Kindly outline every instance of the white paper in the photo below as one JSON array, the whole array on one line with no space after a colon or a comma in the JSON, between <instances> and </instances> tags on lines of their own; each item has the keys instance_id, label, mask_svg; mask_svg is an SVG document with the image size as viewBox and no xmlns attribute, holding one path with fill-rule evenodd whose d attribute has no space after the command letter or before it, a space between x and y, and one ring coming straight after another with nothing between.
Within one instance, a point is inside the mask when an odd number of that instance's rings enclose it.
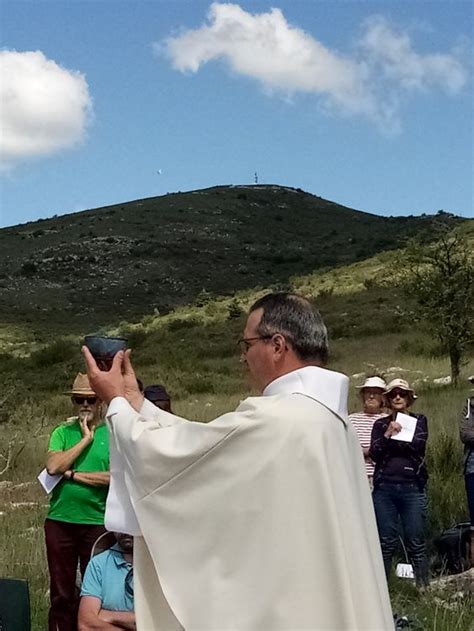
<instances>
[{"instance_id":1,"label":"white paper","mask_svg":"<svg viewBox=\"0 0 474 631\"><path fill-rule=\"evenodd\" d=\"M62 474L50 475L45 468L40 473L37 477L38 480L44 489L47 494L51 493L52 491L61 480L64 476Z\"/></svg>"},{"instance_id":2,"label":"white paper","mask_svg":"<svg viewBox=\"0 0 474 631\"><path fill-rule=\"evenodd\" d=\"M402 563L398 563L396 567L396 576L402 578L414 579L415 577L413 568L411 564Z\"/></svg>"},{"instance_id":3,"label":"white paper","mask_svg":"<svg viewBox=\"0 0 474 631\"><path fill-rule=\"evenodd\" d=\"M391 436L391 439L396 440L407 442L412 442L417 422L417 418L398 412L396 418L396 422L400 424L402 428L400 432L396 434Z\"/></svg>"}]
</instances>

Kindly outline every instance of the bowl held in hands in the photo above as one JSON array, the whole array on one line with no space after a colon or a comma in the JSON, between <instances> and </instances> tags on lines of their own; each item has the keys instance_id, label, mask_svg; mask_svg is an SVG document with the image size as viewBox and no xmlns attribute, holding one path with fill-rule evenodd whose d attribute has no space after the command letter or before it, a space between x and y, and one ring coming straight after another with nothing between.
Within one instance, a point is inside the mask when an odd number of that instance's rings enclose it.
<instances>
[{"instance_id":1,"label":"bowl held in hands","mask_svg":"<svg viewBox=\"0 0 474 631\"><path fill-rule=\"evenodd\" d=\"M84 337L84 344L89 350L96 361L98 366L102 370L110 370L114 357L118 351L127 349L127 339L120 337L111 337L103 336L89 335Z\"/></svg>"}]
</instances>

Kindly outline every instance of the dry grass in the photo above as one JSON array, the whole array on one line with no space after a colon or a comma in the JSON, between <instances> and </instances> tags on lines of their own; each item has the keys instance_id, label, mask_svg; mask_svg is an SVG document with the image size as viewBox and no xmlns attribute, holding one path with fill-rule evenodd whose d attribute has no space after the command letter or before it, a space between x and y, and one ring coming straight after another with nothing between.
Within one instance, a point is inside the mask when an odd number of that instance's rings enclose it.
<instances>
[{"instance_id":1,"label":"dry grass","mask_svg":"<svg viewBox=\"0 0 474 631\"><path fill-rule=\"evenodd\" d=\"M447 359L440 356L432 339L411 320L410 308L392 289L364 286L364 279L381 276L392 255L387 253L368 261L324 274L295 279L294 287L315 296L329 326L331 338L332 367L351 376L350 409L355 411L359 404L354 386L361 383L365 375L381 372L388 376L402 376L415 385L420 398L413 409L428 415L430 434L428 449L429 469L430 537L453 523L467 518L462 475L462 451L458 436L458 423L464 397L468 394L468 383L458 389L433 385L433 379L450 375ZM0 445L5 446L15 434L24 447L0 483L0 565L5 575L29 578L31 592L34 631L43 631L46 627L48 578L45 559L42 526L46 512L46 499L35 479L44 462L48 436L54 425L70 414L70 403L63 393L75 372L82 367L79 351L79 338L69 338L47 347L47 361L37 353L22 359L8 352L10 342L19 354L32 339L22 336L21 329L4 327L0 331L0 348L3 353L0 368L1 392L8 397L0 410ZM234 313L231 304L245 310L262 291L242 291L234 297L182 308L164 318L151 314L136 324L124 323L117 330L126 332L134 349L134 361L140 376L146 383L164 382L173 396L175 413L204 423L235 407L249 392L234 344L242 330L243 318ZM443 631L469 631L474 612L470 601L454 602L451 595L420 596L404 581L395 581L392 586L393 609L419 622L417 629ZM463 369L465 375L474 373L474 362L473 358Z\"/></svg>"}]
</instances>

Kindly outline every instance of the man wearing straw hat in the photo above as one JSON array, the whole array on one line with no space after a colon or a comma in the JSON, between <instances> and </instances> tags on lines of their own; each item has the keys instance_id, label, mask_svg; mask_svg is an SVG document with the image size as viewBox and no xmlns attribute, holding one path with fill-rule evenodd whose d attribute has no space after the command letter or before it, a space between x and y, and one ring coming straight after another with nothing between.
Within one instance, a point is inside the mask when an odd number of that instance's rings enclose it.
<instances>
[{"instance_id":1,"label":"man wearing straw hat","mask_svg":"<svg viewBox=\"0 0 474 631\"><path fill-rule=\"evenodd\" d=\"M49 474L63 476L53 490L45 526L46 547L50 577L50 592L49 631L74 631L77 627L77 614L76 575L78 563L83 576L95 540L104 532L105 503L110 479L109 468L109 447L108 432L102 418L102 404L90 385L87 375L78 373L69 392L74 409L74 416L55 428L50 437L46 467Z\"/></svg>"}]
</instances>

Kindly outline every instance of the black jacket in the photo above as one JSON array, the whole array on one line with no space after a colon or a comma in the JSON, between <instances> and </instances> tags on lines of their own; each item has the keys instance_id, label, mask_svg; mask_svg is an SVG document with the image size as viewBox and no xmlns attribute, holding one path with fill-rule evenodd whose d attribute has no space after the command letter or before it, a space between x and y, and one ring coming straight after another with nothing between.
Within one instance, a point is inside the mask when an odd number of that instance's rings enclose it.
<instances>
[{"instance_id":1,"label":"black jacket","mask_svg":"<svg viewBox=\"0 0 474 631\"><path fill-rule=\"evenodd\" d=\"M392 416L383 417L375 421L372 431L369 455L375 463L374 480L374 486L378 485L381 481L399 483L411 483L416 482L422 489L426 484L428 477L425 461L426 444L428 436L427 419L423 414L408 413L417 419L415 430L412 442L398 441L384 436Z\"/></svg>"}]
</instances>

